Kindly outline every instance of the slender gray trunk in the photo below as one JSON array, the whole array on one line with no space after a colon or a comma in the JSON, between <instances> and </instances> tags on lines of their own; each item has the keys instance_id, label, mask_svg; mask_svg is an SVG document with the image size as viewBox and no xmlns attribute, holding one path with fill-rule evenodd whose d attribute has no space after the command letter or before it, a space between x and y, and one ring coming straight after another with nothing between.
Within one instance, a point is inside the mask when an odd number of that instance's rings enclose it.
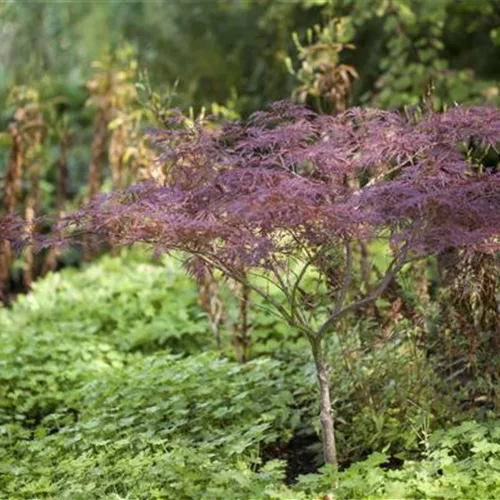
<instances>
[{"instance_id":1,"label":"slender gray trunk","mask_svg":"<svg viewBox=\"0 0 500 500\"><path fill-rule=\"evenodd\" d=\"M323 450L325 463L332 465L336 468L338 467L336 443L335 438L334 423L332 415L328 371L328 364L322 348L322 341L315 338L313 346L313 354L316 368L316 372L320 391L320 420L322 435Z\"/></svg>"}]
</instances>

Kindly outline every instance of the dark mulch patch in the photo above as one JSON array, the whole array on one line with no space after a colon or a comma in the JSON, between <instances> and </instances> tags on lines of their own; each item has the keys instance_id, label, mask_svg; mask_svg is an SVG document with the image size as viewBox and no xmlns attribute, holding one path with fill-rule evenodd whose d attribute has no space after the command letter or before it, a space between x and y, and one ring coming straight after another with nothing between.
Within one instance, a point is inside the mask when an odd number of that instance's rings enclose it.
<instances>
[{"instance_id":1,"label":"dark mulch patch","mask_svg":"<svg viewBox=\"0 0 500 500\"><path fill-rule=\"evenodd\" d=\"M262 457L264 462L275 459L285 460L287 464L286 471L286 483L290 485L294 484L299 475L317 472L318 468L322 466L321 449L321 444L316 434L300 434L295 436L288 443L273 443L265 447L262 452Z\"/></svg>"}]
</instances>

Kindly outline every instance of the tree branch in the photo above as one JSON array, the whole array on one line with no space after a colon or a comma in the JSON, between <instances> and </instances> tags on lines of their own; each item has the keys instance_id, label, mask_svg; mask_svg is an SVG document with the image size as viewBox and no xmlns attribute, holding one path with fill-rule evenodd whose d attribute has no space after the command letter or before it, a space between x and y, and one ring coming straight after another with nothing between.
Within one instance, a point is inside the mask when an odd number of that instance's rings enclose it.
<instances>
[{"instance_id":1,"label":"tree branch","mask_svg":"<svg viewBox=\"0 0 500 500\"><path fill-rule=\"evenodd\" d=\"M408 261L406 257L407 257L408 248L405 246L398 255L391 263L384 277L376 289L371 294L364 298L350 304L333 312L332 314L317 331L315 335L322 338L339 318L348 312L358 309L376 300L384 291L395 276Z\"/></svg>"},{"instance_id":2,"label":"tree branch","mask_svg":"<svg viewBox=\"0 0 500 500\"><path fill-rule=\"evenodd\" d=\"M333 314L338 313L341 309L344 303L350 285L352 280L352 265L353 261L352 254L352 246L350 242L346 242L345 249L346 247L346 269L342 286L337 299Z\"/></svg>"},{"instance_id":3,"label":"tree branch","mask_svg":"<svg viewBox=\"0 0 500 500\"><path fill-rule=\"evenodd\" d=\"M286 320L289 325L299 330L309 338L312 334L311 330L304 325L296 321L288 312L285 307L269 294L264 291L260 288L256 286L247 279L243 278L240 274L235 273L221 262L215 257L210 257L203 254L196 254L201 258L210 264L220 269L223 273L247 287L262 297L267 302L272 305L279 315Z\"/></svg>"},{"instance_id":4,"label":"tree branch","mask_svg":"<svg viewBox=\"0 0 500 500\"><path fill-rule=\"evenodd\" d=\"M321 253L321 250L309 258L304 265L301 270L297 277L293 286L290 300L291 306L291 316L294 320L295 318L297 307L297 292L299 288L300 283L304 277L308 268L310 267ZM301 318L301 321L304 322L303 318Z\"/></svg>"}]
</instances>

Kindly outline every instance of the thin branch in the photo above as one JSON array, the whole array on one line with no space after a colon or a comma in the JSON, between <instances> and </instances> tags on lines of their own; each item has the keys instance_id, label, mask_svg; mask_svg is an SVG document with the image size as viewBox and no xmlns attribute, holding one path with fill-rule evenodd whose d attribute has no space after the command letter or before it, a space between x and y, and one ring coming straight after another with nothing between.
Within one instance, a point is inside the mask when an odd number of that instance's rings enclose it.
<instances>
[{"instance_id":1,"label":"thin branch","mask_svg":"<svg viewBox=\"0 0 500 500\"><path fill-rule=\"evenodd\" d=\"M350 286L352 281L352 267L353 261L352 250L352 246L350 242L346 242L346 267L343 284L338 296L333 314L337 313L341 310L348 292Z\"/></svg>"},{"instance_id":2,"label":"thin branch","mask_svg":"<svg viewBox=\"0 0 500 500\"><path fill-rule=\"evenodd\" d=\"M290 300L289 286L285 282L282 278L280 273L279 272L276 268L274 264L270 266L271 273L272 272L276 279L277 283L279 283L279 287L275 282L273 282L283 293L287 299L288 300ZM274 255L272 260L276 260Z\"/></svg>"},{"instance_id":3,"label":"thin branch","mask_svg":"<svg viewBox=\"0 0 500 500\"><path fill-rule=\"evenodd\" d=\"M406 259L408 250L407 246L405 246L400 253L391 263L378 287L368 296L352 303L334 312L316 332L317 337L322 338L338 319L350 311L356 310L376 300L385 290L394 277L409 260Z\"/></svg>"},{"instance_id":4,"label":"thin branch","mask_svg":"<svg viewBox=\"0 0 500 500\"><path fill-rule=\"evenodd\" d=\"M263 273L259 274L260 273L254 273L255 277L259 279L265 280L268 286L271 285L279 290L288 298L288 293L286 288L286 284L283 283L282 280L276 281L270 278L267 274ZM248 275L251 273L247 271Z\"/></svg>"},{"instance_id":5,"label":"thin branch","mask_svg":"<svg viewBox=\"0 0 500 500\"><path fill-rule=\"evenodd\" d=\"M306 262L302 268L295 281L292 291L290 299L291 307L291 315L294 320L296 314L297 308L297 292L299 289L300 284L306 273L308 269L314 262L322 252L320 249L316 254L312 255ZM300 317L300 321L304 323L304 319Z\"/></svg>"},{"instance_id":6,"label":"thin branch","mask_svg":"<svg viewBox=\"0 0 500 500\"><path fill-rule=\"evenodd\" d=\"M264 291L239 274L235 273L221 262L215 257L210 257L203 254L196 254L201 258L210 264L218 268L228 276L246 286L262 297L267 302L272 305L277 313L286 320L288 324L296 328L308 337L312 335L312 331L304 325L297 323L288 312L285 307L269 294Z\"/></svg>"}]
</instances>

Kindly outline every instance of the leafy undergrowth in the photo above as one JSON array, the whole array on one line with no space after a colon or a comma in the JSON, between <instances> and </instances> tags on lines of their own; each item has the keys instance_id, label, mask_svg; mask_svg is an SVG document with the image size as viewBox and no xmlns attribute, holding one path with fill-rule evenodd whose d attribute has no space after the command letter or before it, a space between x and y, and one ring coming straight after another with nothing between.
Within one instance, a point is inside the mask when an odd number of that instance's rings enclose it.
<instances>
[{"instance_id":1,"label":"leafy undergrowth","mask_svg":"<svg viewBox=\"0 0 500 500\"><path fill-rule=\"evenodd\" d=\"M162 261L162 265L153 265L140 253L125 252L122 258L102 257L97 264L90 265L81 270L69 268L60 273L50 274L44 279L35 283L31 294L20 296L9 312L0 316L2 329L27 336L46 331L78 338L97 336L104 342L121 351L139 351L147 353L163 347L185 353L198 352L201 348L210 344L211 340L207 327L206 315L198 304L198 294L195 284L180 269L180 264L172 259Z\"/></svg>"},{"instance_id":2,"label":"leafy undergrowth","mask_svg":"<svg viewBox=\"0 0 500 500\"><path fill-rule=\"evenodd\" d=\"M470 414L458 414L451 395L446 395L428 360L411 350L404 329L396 333L392 343L364 351L357 331L330 344L332 360L338 360L344 351L344 363L332 363L332 388L343 471L339 472L320 466L314 369L297 343L289 353L280 351L279 360L264 354L275 340L282 347L286 331L273 331L273 321L262 312L255 329L263 334L253 341L267 343L256 350L261 356L243 365L215 355L206 317L198 305L195 286L171 262L159 267L129 256L125 258L105 258L81 271L67 270L37 283L33 292L8 309L0 310L0 498L10 499L241 499L318 500L330 492L335 499L368 498L500 498L500 422L463 422ZM365 336L370 333L370 325L360 325ZM448 430L432 432L443 425Z\"/></svg>"},{"instance_id":3,"label":"leafy undergrowth","mask_svg":"<svg viewBox=\"0 0 500 500\"><path fill-rule=\"evenodd\" d=\"M327 467L322 468L320 473L299 477L298 487L315 499L319 490L333 491L336 499L425 499L429 498L444 499L492 499L500 497L500 420L488 423L464 422L460 425L450 429L437 431L430 436L424 458L418 461L407 460L399 470L387 467L389 457L383 453L374 453L366 460L355 464L343 472L338 473ZM332 490L332 484L338 485Z\"/></svg>"},{"instance_id":4,"label":"leafy undergrowth","mask_svg":"<svg viewBox=\"0 0 500 500\"><path fill-rule=\"evenodd\" d=\"M261 359L242 365L219 359L212 353L182 358L164 353L158 353L90 382L71 396L71 413L65 409L47 416L34 431L15 424L2 426L1 489L11 496L67 498L107 498L111 495L128 498L222 498L224 492L232 491L235 498L248 498L244 495L262 493L268 487L281 484L286 464L276 462L260 467L259 451L261 446L288 437L300 420L300 414L292 409L293 396L286 384L286 377L280 364L271 360Z\"/></svg>"},{"instance_id":5,"label":"leafy undergrowth","mask_svg":"<svg viewBox=\"0 0 500 500\"><path fill-rule=\"evenodd\" d=\"M184 353L197 352L207 347L211 341L204 313L198 305L196 287L170 261L169 266L155 266L129 257L125 259L105 258L81 271L68 269L59 274L52 274L35 285L32 293L20 297L10 310L0 309L0 423L8 422L12 417L26 425L36 425L44 416L65 405L66 395L86 381L101 377L105 373L119 368L149 352L166 348Z\"/></svg>"}]
</instances>

